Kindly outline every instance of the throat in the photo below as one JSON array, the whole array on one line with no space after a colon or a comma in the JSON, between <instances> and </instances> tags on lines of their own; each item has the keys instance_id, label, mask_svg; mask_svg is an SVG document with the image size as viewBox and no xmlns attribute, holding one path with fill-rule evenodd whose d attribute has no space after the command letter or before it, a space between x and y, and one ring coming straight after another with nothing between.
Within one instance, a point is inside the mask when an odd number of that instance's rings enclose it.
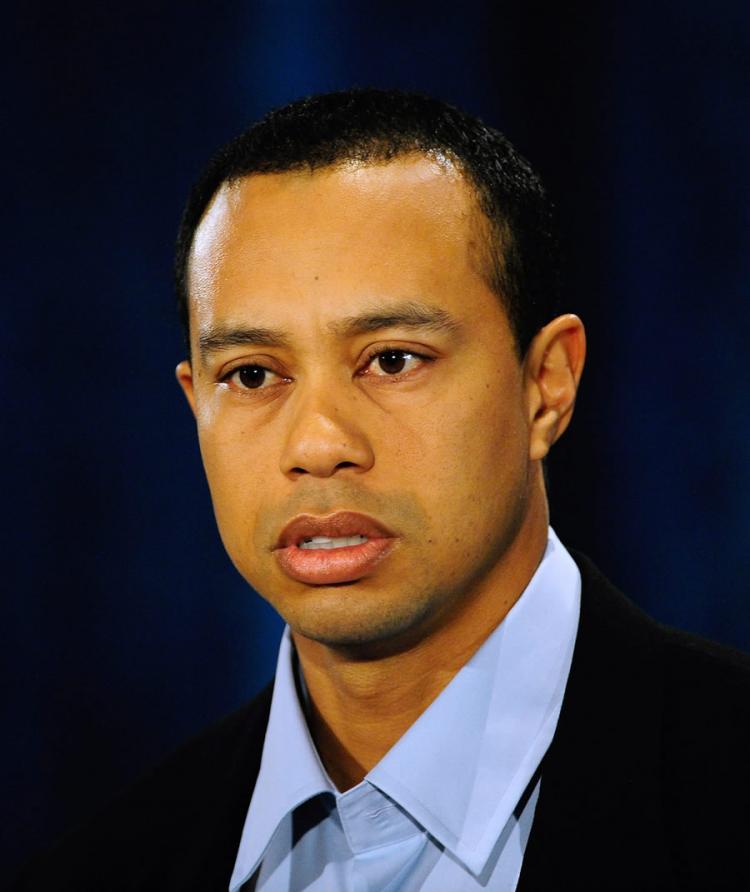
<instances>
[{"instance_id":1,"label":"throat","mask_svg":"<svg viewBox=\"0 0 750 892\"><path fill-rule=\"evenodd\" d=\"M321 660L320 644L293 634L299 661L298 690L312 738L325 769L339 791L343 792L360 783L413 724L456 674L453 669L434 669L429 672L407 673L400 659L385 659L368 662L331 660L330 650L327 659Z\"/></svg>"}]
</instances>

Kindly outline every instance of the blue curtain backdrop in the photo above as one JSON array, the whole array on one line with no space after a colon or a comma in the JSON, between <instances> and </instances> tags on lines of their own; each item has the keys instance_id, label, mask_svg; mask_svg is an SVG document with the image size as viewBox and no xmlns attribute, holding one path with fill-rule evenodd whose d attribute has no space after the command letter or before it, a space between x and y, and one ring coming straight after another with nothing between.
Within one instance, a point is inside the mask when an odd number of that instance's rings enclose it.
<instances>
[{"instance_id":1,"label":"blue curtain backdrop","mask_svg":"<svg viewBox=\"0 0 750 892\"><path fill-rule=\"evenodd\" d=\"M590 336L589 360L575 420L550 465L553 522L566 543L584 549L632 598L661 620L750 649L750 613L745 558L750 530L748 383L750 140L748 97L750 10L747 3L649 2L541 5L533 0L452 4L317 2L161 2L42 4L28 0L6 19L4 161L2 373L5 581L2 626L4 863L12 864L90 811L188 735L248 699L270 677L281 627L277 618L235 573L218 540L190 416L172 376L182 346L172 307L170 268L174 233L187 188L212 150L268 108L307 93L359 84L419 88L456 102L504 130L542 173L558 205L568 255L567 304L584 317Z\"/></svg>"}]
</instances>

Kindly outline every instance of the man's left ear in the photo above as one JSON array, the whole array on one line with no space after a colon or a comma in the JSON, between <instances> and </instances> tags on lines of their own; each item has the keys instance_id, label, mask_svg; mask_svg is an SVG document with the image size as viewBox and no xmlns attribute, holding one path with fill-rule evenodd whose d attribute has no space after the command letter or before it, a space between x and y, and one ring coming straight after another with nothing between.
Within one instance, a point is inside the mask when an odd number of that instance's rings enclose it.
<instances>
[{"instance_id":1,"label":"man's left ear","mask_svg":"<svg viewBox=\"0 0 750 892\"><path fill-rule=\"evenodd\" d=\"M524 371L530 435L529 456L531 460L542 460L567 427L571 419L577 391L585 360L586 346L585 330L579 317L573 314L565 314L556 318L539 331L528 349L524 363Z\"/></svg>"}]
</instances>

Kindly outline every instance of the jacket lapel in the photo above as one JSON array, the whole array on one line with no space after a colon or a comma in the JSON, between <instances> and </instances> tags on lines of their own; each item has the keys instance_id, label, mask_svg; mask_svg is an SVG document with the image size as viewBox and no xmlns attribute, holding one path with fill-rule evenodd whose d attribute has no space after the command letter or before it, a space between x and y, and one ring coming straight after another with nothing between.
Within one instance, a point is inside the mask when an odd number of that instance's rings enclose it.
<instances>
[{"instance_id":1,"label":"jacket lapel","mask_svg":"<svg viewBox=\"0 0 750 892\"><path fill-rule=\"evenodd\" d=\"M176 871L161 888L182 892L215 890L226 892L236 857L246 814L260 768L263 744L270 707L273 686L269 686L239 713L225 735L212 738L213 752L207 754L207 762L213 770L201 779L198 794L188 806L180 825L182 836L180 858L174 860Z\"/></svg>"},{"instance_id":2,"label":"jacket lapel","mask_svg":"<svg viewBox=\"0 0 750 892\"><path fill-rule=\"evenodd\" d=\"M661 799L661 733L663 696L658 626L620 594L584 556L574 554L582 575L581 620L569 679L555 737L542 764L540 796L517 892L532 892L560 887L617 890L668 890L675 884L666 856Z\"/></svg>"}]
</instances>

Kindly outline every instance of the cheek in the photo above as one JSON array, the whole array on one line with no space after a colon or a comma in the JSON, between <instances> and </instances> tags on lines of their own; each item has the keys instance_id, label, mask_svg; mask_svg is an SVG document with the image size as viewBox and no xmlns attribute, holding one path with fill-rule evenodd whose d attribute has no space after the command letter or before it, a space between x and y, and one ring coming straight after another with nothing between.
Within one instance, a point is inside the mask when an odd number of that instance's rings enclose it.
<instances>
[{"instance_id":1,"label":"cheek","mask_svg":"<svg viewBox=\"0 0 750 892\"><path fill-rule=\"evenodd\" d=\"M528 451L528 431L520 400L508 398L488 386L477 392L467 388L458 390L454 399L434 402L422 415L418 423L412 419L408 427L398 431L398 458L410 459L421 465L434 476L436 482L465 481L516 472L524 465Z\"/></svg>"},{"instance_id":2,"label":"cheek","mask_svg":"<svg viewBox=\"0 0 750 892\"><path fill-rule=\"evenodd\" d=\"M412 425L401 436L395 465L399 474L410 474L412 480L401 482L416 487L430 518L430 525L439 539L449 537L453 547L463 541L471 551L484 540L491 529L501 532L513 519L521 508L527 483L528 463L528 431L520 401L504 399L496 390L482 388L481 393L464 393L450 403L436 404L419 426Z\"/></svg>"},{"instance_id":3,"label":"cheek","mask_svg":"<svg viewBox=\"0 0 750 892\"><path fill-rule=\"evenodd\" d=\"M267 485L260 486L261 482L273 479L269 472L269 446L264 440L262 432L250 430L240 419L228 421L217 415L211 424L199 425L199 443L215 514L225 541L236 537L245 538L258 509Z\"/></svg>"}]
</instances>

